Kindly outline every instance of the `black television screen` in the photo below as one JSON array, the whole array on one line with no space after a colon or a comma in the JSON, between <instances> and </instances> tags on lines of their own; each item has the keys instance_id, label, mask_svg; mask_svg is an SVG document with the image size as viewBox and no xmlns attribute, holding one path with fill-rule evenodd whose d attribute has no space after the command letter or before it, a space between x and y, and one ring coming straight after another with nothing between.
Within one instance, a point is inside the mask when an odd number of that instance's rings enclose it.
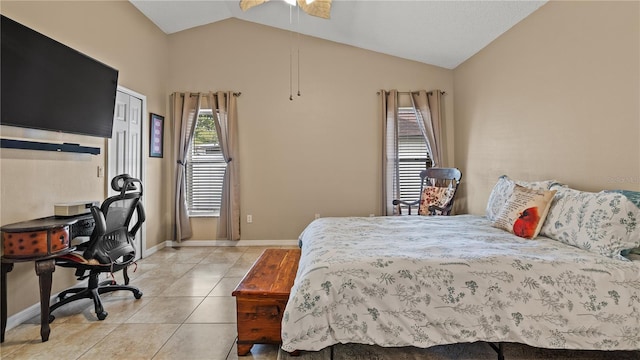
<instances>
[{"instance_id":1,"label":"black television screen","mask_svg":"<svg viewBox=\"0 0 640 360\"><path fill-rule=\"evenodd\" d=\"M111 138L118 75L118 71L69 47L1 15L0 83L0 125L6 125L63 132L108 138Z\"/></svg>"}]
</instances>

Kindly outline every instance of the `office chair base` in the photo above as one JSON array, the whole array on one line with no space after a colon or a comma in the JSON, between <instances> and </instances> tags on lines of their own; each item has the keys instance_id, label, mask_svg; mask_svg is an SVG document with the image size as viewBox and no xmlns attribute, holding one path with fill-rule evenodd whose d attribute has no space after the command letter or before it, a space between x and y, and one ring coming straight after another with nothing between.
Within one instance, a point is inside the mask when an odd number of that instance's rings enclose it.
<instances>
[{"instance_id":1,"label":"office chair base","mask_svg":"<svg viewBox=\"0 0 640 360\"><path fill-rule=\"evenodd\" d=\"M54 304L50 307L49 323L54 322L55 316L50 314L59 307L79 299L88 298L93 300L95 312L98 320L104 320L108 314L104 309L100 296L100 294L116 291L131 291L136 299L140 299L142 297L143 293L136 287L128 285L122 285L114 284L110 281L105 281L101 283L98 283L98 274L92 274L89 279L89 286L86 288L74 288L63 291L58 296L58 302ZM71 296L67 295L74 294Z\"/></svg>"}]
</instances>

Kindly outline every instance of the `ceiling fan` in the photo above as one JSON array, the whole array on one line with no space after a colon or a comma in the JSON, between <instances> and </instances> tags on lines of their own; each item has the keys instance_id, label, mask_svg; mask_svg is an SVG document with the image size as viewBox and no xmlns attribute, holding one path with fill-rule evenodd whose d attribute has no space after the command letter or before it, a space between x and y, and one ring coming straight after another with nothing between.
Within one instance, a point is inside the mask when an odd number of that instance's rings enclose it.
<instances>
[{"instance_id":1,"label":"ceiling fan","mask_svg":"<svg viewBox=\"0 0 640 360\"><path fill-rule=\"evenodd\" d=\"M330 15L331 5L331 0L297 0L297 5L304 11L308 14L314 16L326 19L329 19ZM258 5L260 5L270 0L240 0L240 8L244 11ZM283 0L294 7L296 4L296 0Z\"/></svg>"}]
</instances>

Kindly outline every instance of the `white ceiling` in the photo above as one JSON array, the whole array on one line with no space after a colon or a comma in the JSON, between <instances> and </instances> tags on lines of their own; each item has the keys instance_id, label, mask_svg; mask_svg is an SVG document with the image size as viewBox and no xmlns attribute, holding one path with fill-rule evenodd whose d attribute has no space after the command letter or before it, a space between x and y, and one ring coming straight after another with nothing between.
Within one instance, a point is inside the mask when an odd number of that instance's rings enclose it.
<instances>
[{"instance_id":1,"label":"white ceiling","mask_svg":"<svg viewBox=\"0 0 640 360\"><path fill-rule=\"evenodd\" d=\"M547 1L453 1L409 0L405 1L391 0L333 0L330 19L326 20L308 15L300 11L299 24L296 23L297 13L294 9L291 22L289 6L281 0L273 0L243 12L239 6L239 1L215 0L128 0L168 35L176 32L230 18L236 18L282 29L298 31L303 34L441 67L453 69L476 53L513 26L543 5Z\"/></svg>"}]
</instances>

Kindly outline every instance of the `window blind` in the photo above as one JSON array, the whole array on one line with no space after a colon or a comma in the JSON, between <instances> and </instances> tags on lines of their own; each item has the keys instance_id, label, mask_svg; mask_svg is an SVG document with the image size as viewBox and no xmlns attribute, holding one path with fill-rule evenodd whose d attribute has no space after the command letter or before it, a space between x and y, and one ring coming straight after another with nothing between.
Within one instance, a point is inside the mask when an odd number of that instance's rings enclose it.
<instances>
[{"instance_id":1,"label":"window blind","mask_svg":"<svg viewBox=\"0 0 640 360\"><path fill-rule=\"evenodd\" d=\"M432 163L428 152L425 139L418 124L414 110L410 107L401 107L398 111L398 150L400 189L400 199L406 201L414 201L420 198L420 172L431 166Z\"/></svg>"},{"instance_id":2,"label":"window blind","mask_svg":"<svg viewBox=\"0 0 640 360\"><path fill-rule=\"evenodd\" d=\"M190 216L218 216L220 211L223 181L226 168L226 164L219 145L211 110L202 110L197 120L186 166L186 183L187 205Z\"/></svg>"}]
</instances>

